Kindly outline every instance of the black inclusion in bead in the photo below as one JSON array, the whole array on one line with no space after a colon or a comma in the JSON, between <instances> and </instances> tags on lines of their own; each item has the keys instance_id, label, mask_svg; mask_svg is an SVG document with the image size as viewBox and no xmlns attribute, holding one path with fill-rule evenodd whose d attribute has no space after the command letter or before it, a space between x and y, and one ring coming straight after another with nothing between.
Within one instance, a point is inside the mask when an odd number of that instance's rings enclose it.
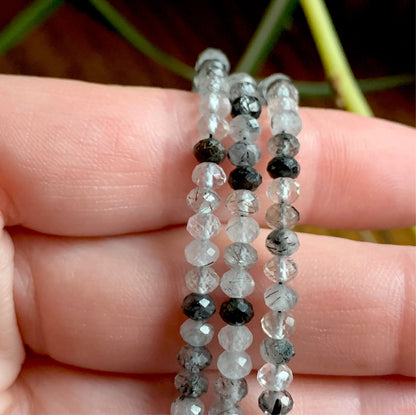
<instances>
[{"instance_id":1,"label":"black inclusion in bead","mask_svg":"<svg viewBox=\"0 0 416 415\"><path fill-rule=\"evenodd\" d=\"M272 178L284 177L295 178L299 175L300 171L300 166L296 160L292 157L286 156L276 156L268 163L267 170L269 174Z\"/></svg>"},{"instance_id":2,"label":"black inclusion in bead","mask_svg":"<svg viewBox=\"0 0 416 415\"><path fill-rule=\"evenodd\" d=\"M200 163L205 162L211 162L219 164L225 159L226 155L226 149L219 141L212 137L200 140L193 148L193 153L195 157Z\"/></svg>"},{"instance_id":3,"label":"black inclusion in bead","mask_svg":"<svg viewBox=\"0 0 416 415\"><path fill-rule=\"evenodd\" d=\"M207 294L202 294L192 293L185 297L182 305L183 311L185 315L194 320L205 320L212 316L215 312L215 307L214 302L211 296Z\"/></svg>"},{"instance_id":4,"label":"black inclusion in bead","mask_svg":"<svg viewBox=\"0 0 416 415\"><path fill-rule=\"evenodd\" d=\"M260 116L262 108L260 101L256 97L252 96L242 96L235 99L232 103L232 109L231 113L233 117L242 114L246 114L256 118Z\"/></svg>"},{"instance_id":5,"label":"black inclusion in bead","mask_svg":"<svg viewBox=\"0 0 416 415\"><path fill-rule=\"evenodd\" d=\"M259 187L262 182L262 178L260 174L257 170L252 167L248 166L240 166L235 169L230 173L228 181L230 185L234 190L243 189L254 191Z\"/></svg>"},{"instance_id":6,"label":"black inclusion in bead","mask_svg":"<svg viewBox=\"0 0 416 415\"><path fill-rule=\"evenodd\" d=\"M254 316L254 312L251 303L246 300L242 298L230 298L221 305L220 314L224 322L230 325L239 326L247 324Z\"/></svg>"}]
</instances>

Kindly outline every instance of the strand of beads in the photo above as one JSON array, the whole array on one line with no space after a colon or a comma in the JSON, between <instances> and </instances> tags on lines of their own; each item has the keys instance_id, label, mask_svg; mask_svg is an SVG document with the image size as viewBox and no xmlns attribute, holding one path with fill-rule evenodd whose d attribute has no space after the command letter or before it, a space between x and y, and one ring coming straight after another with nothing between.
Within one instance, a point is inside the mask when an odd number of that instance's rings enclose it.
<instances>
[{"instance_id":1,"label":"strand of beads","mask_svg":"<svg viewBox=\"0 0 416 415\"><path fill-rule=\"evenodd\" d=\"M215 313L214 301L209 294L218 286L219 277L211 267L219 257L219 249L210 239L219 233L221 226L220 220L212 213L220 204L220 199L215 190L226 182L226 176L219 164L226 158L226 151L220 140L228 134L228 123L224 120L230 111L230 105L224 92L226 88L225 82L229 69L229 62L222 52L212 49L207 49L198 58L195 69L196 73L194 84L200 95L200 109L201 117L198 123L198 129L202 139L194 146L194 155L200 163L193 169L192 180L198 186L191 190L187 197L187 204L196 213L188 219L187 230L195 240L186 246L185 253L187 262L194 266L186 275L185 280L187 287L191 292L184 300L182 306L184 314L189 318L181 326L180 333L186 344L180 350L177 357L179 363L186 369L175 376L175 386L181 395L171 405L171 415L204 415L204 405L198 398L208 390L208 379L200 373L204 369L211 363L212 355L205 346L212 340L214 333L213 326L206 321Z\"/></svg>"},{"instance_id":2,"label":"strand of beads","mask_svg":"<svg viewBox=\"0 0 416 415\"><path fill-rule=\"evenodd\" d=\"M237 168L230 174L229 182L234 191L227 197L226 206L232 216L226 227L227 234L232 243L224 250L224 259L230 270L225 273L221 280L221 289L230 298L221 305L220 315L227 325L221 329L218 335L219 342L225 350L219 357L217 364L221 375L216 381L214 387L218 400L209 410L209 415L241 415L242 411L238 404L248 393L247 383L244 377L250 373L252 366L251 357L244 351L251 345L253 338L251 331L244 325L252 319L254 313L251 303L244 298L254 291L254 280L247 270L257 263L257 251L249 244L256 239L259 233L259 225L251 216L259 210L259 199L253 192L261 183L261 176L253 167L259 160L261 155L260 150L254 142L260 134L260 127L257 120L261 111L261 105L258 98L257 85L253 78L245 74L233 74L228 78L229 96L232 106L232 120L230 124L230 136L236 142L229 148L228 155L231 162Z\"/></svg>"},{"instance_id":3,"label":"strand of beads","mask_svg":"<svg viewBox=\"0 0 416 415\"><path fill-rule=\"evenodd\" d=\"M273 230L266 239L266 246L273 256L265 265L264 274L275 283L266 289L264 296L266 305L272 310L263 316L261 323L263 330L267 336L261 344L260 351L263 358L267 363L258 370L257 378L260 385L266 389L261 394L258 401L260 409L267 415L276 415L287 414L293 408L293 399L287 390L293 379L292 370L286 365L295 354L294 346L288 338L294 332L295 324L293 317L289 312L297 303L297 293L287 283L295 277L298 271L297 263L289 257L299 249L298 236L290 229L296 225L299 219L299 212L291 205L299 196L299 186L295 179L301 171L295 157L299 150L299 142L295 136L300 132L302 126L298 111L298 93L288 77L280 74L275 74L261 82L259 86L268 105L268 110L273 134L268 143L268 150L272 157L266 168L273 179L267 190L268 197L274 204L269 207L266 214L266 222Z\"/></svg>"}]
</instances>

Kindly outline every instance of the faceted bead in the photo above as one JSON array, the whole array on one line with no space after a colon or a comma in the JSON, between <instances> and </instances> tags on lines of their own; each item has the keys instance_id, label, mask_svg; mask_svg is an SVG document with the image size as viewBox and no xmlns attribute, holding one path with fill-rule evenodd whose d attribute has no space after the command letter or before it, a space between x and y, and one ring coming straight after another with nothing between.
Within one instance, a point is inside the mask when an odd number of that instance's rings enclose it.
<instances>
[{"instance_id":1,"label":"faceted bead","mask_svg":"<svg viewBox=\"0 0 416 415\"><path fill-rule=\"evenodd\" d=\"M215 263L219 256L219 249L214 243L209 240L194 240L186 246L185 251L185 255L187 262L195 266L200 267L212 265L214 263Z\"/></svg>"},{"instance_id":2,"label":"faceted bead","mask_svg":"<svg viewBox=\"0 0 416 415\"><path fill-rule=\"evenodd\" d=\"M235 326L227 325L220 330L218 334L218 339L220 344L225 350L230 351L243 351L247 349L251 344L253 340L253 336L250 330L245 326Z\"/></svg>"},{"instance_id":3,"label":"faceted bead","mask_svg":"<svg viewBox=\"0 0 416 415\"><path fill-rule=\"evenodd\" d=\"M240 189L234 191L230 193L225 202L225 206L232 215L247 216L255 214L259 209L259 199L256 194L249 190Z\"/></svg>"},{"instance_id":4,"label":"faceted bead","mask_svg":"<svg viewBox=\"0 0 416 415\"><path fill-rule=\"evenodd\" d=\"M258 87L261 94L267 102L271 100L280 96L288 96L294 98L293 94L297 94L296 88L292 85L289 77L281 73L276 73L264 79L259 83ZM281 85L284 87L276 88L279 90L277 91L274 85Z\"/></svg>"},{"instance_id":5,"label":"faceted bead","mask_svg":"<svg viewBox=\"0 0 416 415\"><path fill-rule=\"evenodd\" d=\"M271 119L271 129L273 134L277 134L285 132L289 133L295 136L299 134L302 128L302 121L297 112L293 111L284 111L275 114Z\"/></svg>"},{"instance_id":6,"label":"faceted bead","mask_svg":"<svg viewBox=\"0 0 416 415\"><path fill-rule=\"evenodd\" d=\"M209 187L196 187L189 192L186 199L188 207L195 212L204 213L210 213L218 208L221 200L217 193L213 189Z\"/></svg>"},{"instance_id":7,"label":"faceted bead","mask_svg":"<svg viewBox=\"0 0 416 415\"><path fill-rule=\"evenodd\" d=\"M261 151L257 145L251 142L246 140L242 140L237 142L230 147L228 151L228 156L232 164L236 166L252 166L258 163L260 159L261 155Z\"/></svg>"},{"instance_id":8,"label":"faceted bead","mask_svg":"<svg viewBox=\"0 0 416 415\"><path fill-rule=\"evenodd\" d=\"M212 316L215 312L215 306L214 301L211 296L207 294L203 294L191 293L184 298L182 306L184 314L188 317L194 320L205 320Z\"/></svg>"},{"instance_id":9,"label":"faceted bead","mask_svg":"<svg viewBox=\"0 0 416 415\"><path fill-rule=\"evenodd\" d=\"M267 110L268 108L268 113L270 118L277 113L284 111L291 111L298 112L299 109L298 102L294 99L290 97L286 97L282 96L283 97L272 98L272 99L268 101Z\"/></svg>"},{"instance_id":10,"label":"faceted bead","mask_svg":"<svg viewBox=\"0 0 416 415\"><path fill-rule=\"evenodd\" d=\"M196 321L191 319L187 319L180 327L180 333L184 341L188 343L193 346L199 347L204 346L211 342L214 334L214 329L212 325L206 322L202 321Z\"/></svg>"},{"instance_id":11,"label":"faceted bead","mask_svg":"<svg viewBox=\"0 0 416 415\"><path fill-rule=\"evenodd\" d=\"M247 353L243 352L234 352L224 351L219 357L217 362L217 366L221 374L226 377L233 380L240 379L248 375L252 368L252 362L250 357Z\"/></svg>"},{"instance_id":12,"label":"faceted bead","mask_svg":"<svg viewBox=\"0 0 416 415\"><path fill-rule=\"evenodd\" d=\"M267 335L273 339L278 339L280 340L286 337L290 337L294 332L296 327L295 320L292 315L280 312L270 311L264 315L261 321L262 328L266 335Z\"/></svg>"},{"instance_id":13,"label":"faceted bead","mask_svg":"<svg viewBox=\"0 0 416 415\"><path fill-rule=\"evenodd\" d=\"M254 291L255 283L252 277L246 270L238 268L234 268L226 272L221 279L221 283L220 283L222 291L228 296L234 298L241 298L245 297L249 295Z\"/></svg>"},{"instance_id":14,"label":"faceted bead","mask_svg":"<svg viewBox=\"0 0 416 415\"><path fill-rule=\"evenodd\" d=\"M290 205L282 203L283 204L274 204L269 207L266 213L266 222L269 227L276 229L288 228L290 229L294 227L299 221L299 213L296 208Z\"/></svg>"},{"instance_id":15,"label":"faceted bead","mask_svg":"<svg viewBox=\"0 0 416 415\"><path fill-rule=\"evenodd\" d=\"M178 363L188 371L193 373L197 373L203 370L210 365L212 360L212 356L209 350L205 347L195 347L188 344L182 346L177 356Z\"/></svg>"},{"instance_id":16,"label":"faceted bead","mask_svg":"<svg viewBox=\"0 0 416 415\"><path fill-rule=\"evenodd\" d=\"M267 166L267 170L269 174L272 178L285 177L295 178L299 175L300 171L300 166L298 162L293 157L285 156L276 156L269 162Z\"/></svg>"},{"instance_id":17,"label":"faceted bead","mask_svg":"<svg viewBox=\"0 0 416 415\"><path fill-rule=\"evenodd\" d=\"M220 61L216 60L207 60L201 64L194 78L194 90L198 91L199 95L202 96L214 94L219 94L223 95L226 94L227 87L226 78L227 72L224 66Z\"/></svg>"},{"instance_id":18,"label":"faceted bead","mask_svg":"<svg viewBox=\"0 0 416 415\"><path fill-rule=\"evenodd\" d=\"M257 251L249 244L236 242L236 243L231 244L225 248L223 257L225 262L229 268L238 268L249 269L257 263L258 257Z\"/></svg>"},{"instance_id":19,"label":"faceted bead","mask_svg":"<svg viewBox=\"0 0 416 415\"><path fill-rule=\"evenodd\" d=\"M291 287L285 284L278 283L271 286L267 288L264 294L265 304L274 311L283 312L287 311L291 309L297 304L298 298L296 291Z\"/></svg>"},{"instance_id":20,"label":"faceted bead","mask_svg":"<svg viewBox=\"0 0 416 415\"><path fill-rule=\"evenodd\" d=\"M236 379L230 379L223 376L219 376L214 384L214 390L216 395L219 399L224 401L228 401L232 403L236 403L240 401L247 395L248 391L248 386L246 381L244 378Z\"/></svg>"},{"instance_id":21,"label":"faceted bead","mask_svg":"<svg viewBox=\"0 0 416 415\"><path fill-rule=\"evenodd\" d=\"M273 136L269 140L267 146L269 154L273 156L273 157L278 156L287 156L294 157L298 154L300 146L299 140L294 136L290 134L284 132Z\"/></svg>"},{"instance_id":22,"label":"faceted bead","mask_svg":"<svg viewBox=\"0 0 416 415\"><path fill-rule=\"evenodd\" d=\"M210 137L205 139L200 140L193 148L193 153L198 162L211 162L219 164L225 159L227 153L225 148L219 141L214 138Z\"/></svg>"},{"instance_id":23,"label":"faceted bead","mask_svg":"<svg viewBox=\"0 0 416 415\"><path fill-rule=\"evenodd\" d=\"M234 141L247 140L251 141L255 141L259 137L261 129L258 120L250 115L246 115L242 114L237 116L231 120L229 127L229 134Z\"/></svg>"},{"instance_id":24,"label":"faceted bead","mask_svg":"<svg viewBox=\"0 0 416 415\"><path fill-rule=\"evenodd\" d=\"M201 117L197 124L197 128L199 133L201 137L214 136L217 140L221 140L227 136L229 131L229 127L228 122L224 119L215 114L211 114L209 115Z\"/></svg>"},{"instance_id":25,"label":"faceted bead","mask_svg":"<svg viewBox=\"0 0 416 415\"><path fill-rule=\"evenodd\" d=\"M273 202L278 203L286 203L290 204L296 201L299 196L300 192L300 187L298 183L294 179L290 178L275 178L269 185L267 189L267 195L269 199Z\"/></svg>"},{"instance_id":26,"label":"faceted bead","mask_svg":"<svg viewBox=\"0 0 416 415\"><path fill-rule=\"evenodd\" d=\"M266 238L266 246L271 253L277 255L285 256L289 256L295 253L299 248L299 241L297 235L292 231L288 229L273 230Z\"/></svg>"},{"instance_id":27,"label":"faceted bead","mask_svg":"<svg viewBox=\"0 0 416 415\"><path fill-rule=\"evenodd\" d=\"M226 176L223 169L217 164L208 162L204 162L197 165L194 169L192 173L192 180L196 185L200 187L204 187L219 188L224 184L226 180Z\"/></svg>"},{"instance_id":28,"label":"faceted bead","mask_svg":"<svg viewBox=\"0 0 416 415\"><path fill-rule=\"evenodd\" d=\"M235 99L232 103L232 111L231 113L234 117L241 114L245 114L255 118L259 118L262 108L260 101L254 96L250 96L244 95Z\"/></svg>"},{"instance_id":29,"label":"faceted bead","mask_svg":"<svg viewBox=\"0 0 416 415\"><path fill-rule=\"evenodd\" d=\"M296 262L292 258L288 257L284 257L276 255L267 261L264 266L264 273L271 281L276 282L281 282L285 283L293 279L297 275L298 271L298 266Z\"/></svg>"},{"instance_id":30,"label":"faceted bead","mask_svg":"<svg viewBox=\"0 0 416 415\"><path fill-rule=\"evenodd\" d=\"M208 380L204 375L196 373L192 373L187 371L182 371L176 375L174 383L176 388L182 397L188 397L197 398L208 391Z\"/></svg>"},{"instance_id":31,"label":"faceted bead","mask_svg":"<svg viewBox=\"0 0 416 415\"><path fill-rule=\"evenodd\" d=\"M295 354L295 350L293 344L287 339L278 340L270 338L265 338L262 342L260 346L260 352L262 356L265 361L271 363L276 366L279 365L284 364L289 362Z\"/></svg>"},{"instance_id":32,"label":"faceted bead","mask_svg":"<svg viewBox=\"0 0 416 415\"><path fill-rule=\"evenodd\" d=\"M202 115L206 116L211 114L215 114L222 118L226 118L230 113L231 109L231 105L229 100L227 96L223 94L210 94L201 97L199 104L199 110Z\"/></svg>"},{"instance_id":33,"label":"faceted bead","mask_svg":"<svg viewBox=\"0 0 416 415\"><path fill-rule=\"evenodd\" d=\"M213 404L209 410L208 415L243 415L243 412L241 408L237 405L236 405L231 402L227 401L218 401Z\"/></svg>"},{"instance_id":34,"label":"faceted bead","mask_svg":"<svg viewBox=\"0 0 416 415\"><path fill-rule=\"evenodd\" d=\"M250 166L242 166L236 168L230 173L228 181L230 185L234 190L243 189L255 191L259 187L262 182L262 177L257 170Z\"/></svg>"},{"instance_id":35,"label":"faceted bead","mask_svg":"<svg viewBox=\"0 0 416 415\"><path fill-rule=\"evenodd\" d=\"M267 390L262 392L258 399L259 407L265 415L286 415L292 410L293 406L293 400L289 392L285 391L271 391Z\"/></svg>"},{"instance_id":36,"label":"faceted bead","mask_svg":"<svg viewBox=\"0 0 416 415\"><path fill-rule=\"evenodd\" d=\"M206 294L212 292L218 286L219 282L219 276L212 268L208 267L196 267L188 271L185 277L186 286L190 291L201 294Z\"/></svg>"},{"instance_id":37,"label":"faceted bead","mask_svg":"<svg viewBox=\"0 0 416 415\"><path fill-rule=\"evenodd\" d=\"M213 214L209 213L197 213L188 219L187 230L191 236L198 240L202 240L209 239L215 236L220 232L221 228L221 223L217 216Z\"/></svg>"},{"instance_id":38,"label":"faceted bead","mask_svg":"<svg viewBox=\"0 0 416 415\"><path fill-rule=\"evenodd\" d=\"M256 220L251 217L239 216L233 216L228 222L226 228L226 232L231 241L236 242L250 243L256 239L259 234L259 225Z\"/></svg>"},{"instance_id":39,"label":"faceted bead","mask_svg":"<svg viewBox=\"0 0 416 415\"><path fill-rule=\"evenodd\" d=\"M289 387L293 379L293 375L291 369L287 366L283 364L283 365L276 366L270 363L267 363L258 370L257 379L260 385L265 388L269 390L276 391L283 391Z\"/></svg>"},{"instance_id":40,"label":"faceted bead","mask_svg":"<svg viewBox=\"0 0 416 415\"><path fill-rule=\"evenodd\" d=\"M173 402L171 406L171 415L203 415L205 408L203 402L198 399L190 398L186 398L180 397Z\"/></svg>"},{"instance_id":41,"label":"faceted bead","mask_svg":"<svg viewBox=\"0 0 416 415\"><path fill-rule=\"evenodd\" d=\"M220 314L224 322L230 325L240 326L246 324L253 318L254 314L253 308L250 302L242 298L230 298L221 305Z\"/></svg>"},{"instance_id":42,"label":"faceted bead","mask_svg":"<svg viewBox=\"0 0 416 415\"><path fill-rule=\"evenodd\" d=\"M229 98L231 102L233 102L238 98L244 96L251 96L255 97L260 98L258 92L257 87L255 83L247 82L242 81L244 82L236 82L232 84L229 88Z\"/></svg>"},{"instance_id":43,"label":"faceted bead","mask_svg":"<svg viewBox=\"0 0 416 415\"><path fill-rule=\"evenodd\" d=\"M227 57L226 56L221 50L212 48L207 48L199 55L196 62L195 69L196 72L200 71L202 64L207 61L219 61L223 66L226 72L228 72L230 68L230 64Z\"/></svg>"},{"instance_id":44,"label":"faceted bead","mask_svg":"<svg viewBox=\"0 0 416 415\"><path fill-rule=\"evenodd\" d=\"M255 87L257 87L257 83L255 79L250 75L246 73L242 72L237 72L230 74L227 79L227 82L230 90L234 85L241 83L246 83L251 85Z\"/></svg>"}]
</instances>

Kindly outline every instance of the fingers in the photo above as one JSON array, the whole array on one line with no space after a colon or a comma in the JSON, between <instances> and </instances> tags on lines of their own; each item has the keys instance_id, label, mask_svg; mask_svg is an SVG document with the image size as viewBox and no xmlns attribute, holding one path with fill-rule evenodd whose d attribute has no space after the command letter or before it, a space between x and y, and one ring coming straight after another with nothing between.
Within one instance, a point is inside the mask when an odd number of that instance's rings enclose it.
<instances>
[{"instance_id":1,"label":"fingers","mask_svg":"<svg viewBox=\"0 0 416 415\"><path fill-rule=\"evenodd\" d=\"M118 372L139 372L144 373L176 371L175 356L183 342L179 335L179 326L185 319L179 307L186 292L184 276L189 267L183 260L183 247L190 240L182 228L164 232L98 239L57 238L25 233L13 234L16 251L15 297L18 320L25 343L37 353L47 354L58 361L88 368ZM297 331L293 338L297 351L292 367L298 373L341 375L379 375L395 373L414 375L415 301L414 248L367 244L334 238L301 235L301 249L295 256L301 270L293 285L299 293L299 301L295 311ZM249 325L257 341L250 350L256 367L260 366L259 343L264 336L260 328L260 318L267 310L262 297L265 287L271 284L262 274L261 266L270 256L263 247L264 230L258 239L259 264L251 271L258 287L249 299L254 305L256 316ZM217 329L223 325L217 314L212 320ZM223 298L218 290L215 294L217 309ZM219 353L220 349L215 339L212 344L213 353ZM227 243L223 237L216 240L221 248ZM220 273L226 269L220 260L217 269Z\"/></svg>"},{"instance_id":2,"label":"fingers","mask_svg":"<svg viewBox=\"0 0 416 415\"><path fill-rule=\"evenodd\" d=\"M2 149L0 156L0 208L4 213L8 225L19 224L45 233L84 236L117 234L162 228L168 225L184 223L189 215L184 202L185 196L192 187L190 176L195 162L190 152L197 139L196 124L199 117L196 94L158 89L105 86L53 79L1 76L0 81L0 110L2 126L0 137ZM303 218L303 223L342 228L373 228L404 227L415 223L415 171L414 130L391 122L365 118L339 111L305 109L301 112L304 128L299 138L302 144L299 160L303 170L299 178L303 191L298 206ZM266 170L267 152L265 148L270 131L265 111L262 117L263 134L259 141L265 156L258 167L265 180L258 193L263 196L269 180ZM229 191L224 185L223 195ZM227 161L225 169L231 168Z\"/></svg>"}]
</instances>

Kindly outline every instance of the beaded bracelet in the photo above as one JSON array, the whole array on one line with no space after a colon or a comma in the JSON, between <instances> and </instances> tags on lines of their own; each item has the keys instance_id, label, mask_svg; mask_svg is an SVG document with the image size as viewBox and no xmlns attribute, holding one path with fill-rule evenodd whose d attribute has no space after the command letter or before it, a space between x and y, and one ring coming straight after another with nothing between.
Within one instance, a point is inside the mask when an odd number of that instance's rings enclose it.
<instances>
[{"instance_id":1,"label":"beaded bracelet","mask_svg":"<svg viewBox=\"0 0 416 415\"><path fill-rule=\"evenodd\" d=\"M298 269L296 262L289 257L299 249L299 242L296 234L290 230L299 220L299 212L291 205L299 196L299 186L295 179L301 170L298 163L294 158L299 150L299 142L295 136L300 132L302 124L298 112L298 92L287 76L280 74L275 74L261 82L259 86L268 105L268 111L274 136L269 139L268 150L273 157L268 164L267 171L273 179L267 190L267 196L274 204L269 207L266 214L266 223L274 230L267 236L266 247L274 256L264 265L264 274L276 284L267 288L264 294L265 303L272 310L264 315L261 321L263 330L268 337L263 340L260 347L261 354L266 363L258 370L257 377L259 384L266 389L259 397L258 402L260 409L267 415L276 415L287 414L293 408L293 400L286 388L291 384L293 377L292 372L287 364L295 354L294 346L288 338L294 332L295 322L292 315L287 312L297 304L297 293L287 283L297 275Z\"/></svg>"}]
</instances>

